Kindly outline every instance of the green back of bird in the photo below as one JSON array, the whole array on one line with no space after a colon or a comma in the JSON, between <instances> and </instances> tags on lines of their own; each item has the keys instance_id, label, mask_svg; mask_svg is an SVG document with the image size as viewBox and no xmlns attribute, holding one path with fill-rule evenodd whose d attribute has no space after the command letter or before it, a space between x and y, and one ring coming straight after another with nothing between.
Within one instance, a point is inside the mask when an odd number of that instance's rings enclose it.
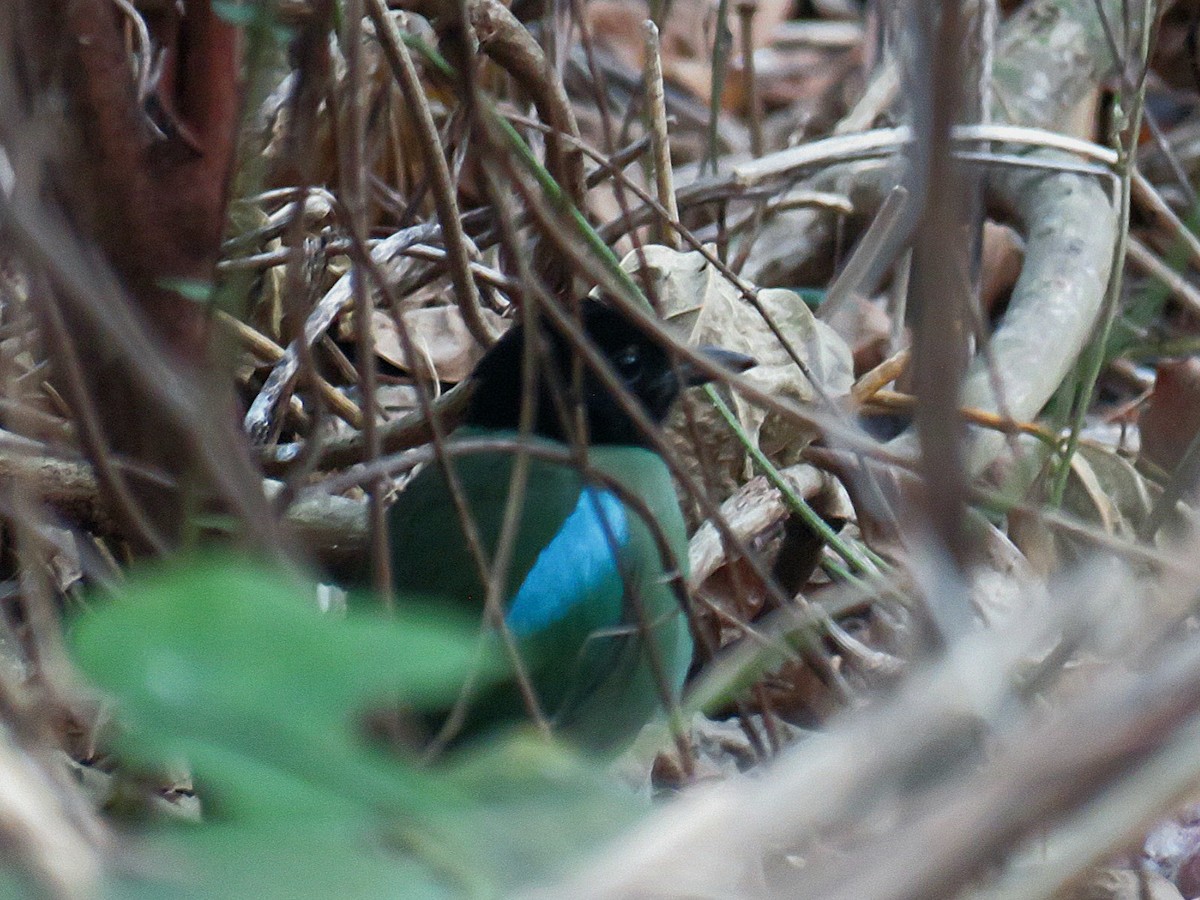
<instances>
[{"instance_id":1,"label":"green back of bird","mask_svg":"<svg viewBox=\"0 0 1200 900\"><path fill-rule=\"evenodd\" d=\"M608 573L588 590L586 602L572 602L546 625L519 636L518 644L540 703L552 723L585 746L602 749L622 744L661 708L661 697L650 654L657 655L666 683L678 692L691 657L691 638L674 593L666 579L653 534L638 514L624 507L627 535L617 555L621 570ZM391 509L393 576L400 595L420 595L483 613L485 591L440 467L430 464L414 478ZM540 554L579 505L585 482L573 467L530 456L526 491L502 597L506 612ZM670 477L663 460L647 449L623 446L600 446L589 449L589 464L613 476L652 511L682 570L686 571L686 532ZM516 455L493 452L456 457L452 463L490 565L503 522ZM526 707L512 682L478 697L467 720L469 730L520 719ZM639 621L648 622L650 641L645 641ZM464 428L455 435L470 438L478 433ZM514 436L486 432L488 437ZM561 443L543 442L561 450Z\"/></svg>"}]
</instances>

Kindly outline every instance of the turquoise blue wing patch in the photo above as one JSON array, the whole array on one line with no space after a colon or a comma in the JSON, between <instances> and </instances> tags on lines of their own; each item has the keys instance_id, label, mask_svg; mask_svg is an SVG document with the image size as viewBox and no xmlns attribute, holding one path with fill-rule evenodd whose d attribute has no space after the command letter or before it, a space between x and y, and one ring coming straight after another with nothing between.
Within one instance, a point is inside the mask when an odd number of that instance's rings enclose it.
<instances>
[{"instance_id":1,"label":"turquoise blue wing patch","mask_svg":"<svg viewBox=\"0 0 1200 900\"><path fill-rule=\"evenodd\" d=\"M620 577L618 555L629 543L629 525L623 504L612 492L585 486L576 505L552 540L542 549L513 598L505 622L516 637L527 637L563 619L571 609Z\"/></svg>"}]
</instances>

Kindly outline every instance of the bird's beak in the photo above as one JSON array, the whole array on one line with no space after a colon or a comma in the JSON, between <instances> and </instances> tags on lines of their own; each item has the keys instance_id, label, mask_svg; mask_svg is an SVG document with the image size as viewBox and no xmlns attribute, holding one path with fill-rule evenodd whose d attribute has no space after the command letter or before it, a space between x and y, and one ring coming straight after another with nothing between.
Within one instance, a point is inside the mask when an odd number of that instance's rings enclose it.
<instances>
[{"instance_id":1,"label":"bird's beak","mask_svg":"<svg viewBox=\"0 0 1200 900\"><path fill-rule=\"evenodd\" d=\"M742 373L758 364L756 359L745 354L714 346L702 346L698 350L712 361L736 373ZM701 371L691 363L684 362L679 365L685 386L691 387L705 384L713 380L711 376Z\"/></svg>"}]
</instances>

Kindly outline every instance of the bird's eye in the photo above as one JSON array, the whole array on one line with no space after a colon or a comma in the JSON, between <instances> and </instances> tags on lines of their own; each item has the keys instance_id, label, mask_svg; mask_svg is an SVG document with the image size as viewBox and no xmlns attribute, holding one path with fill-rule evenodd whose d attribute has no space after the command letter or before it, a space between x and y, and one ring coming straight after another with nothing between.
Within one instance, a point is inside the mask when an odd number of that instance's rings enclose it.
<instances>
[{"instance_id":1,"label":"bird's eye","mask_svg":"<svg viewBox=\"0 0 1200 900\"><path fill-rule=\"evenodd\" d=\"M619 352L615 359L616 368L624 377L634 377L640 373L642 360L640 349L635 345L629 345Z\"/></svg>"}]
</instances>

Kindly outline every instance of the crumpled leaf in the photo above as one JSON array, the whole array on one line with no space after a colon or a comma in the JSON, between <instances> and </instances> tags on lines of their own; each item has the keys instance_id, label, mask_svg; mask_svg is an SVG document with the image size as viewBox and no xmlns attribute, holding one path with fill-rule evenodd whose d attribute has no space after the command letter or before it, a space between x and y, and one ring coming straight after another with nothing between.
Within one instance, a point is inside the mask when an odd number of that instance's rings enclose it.
<instances>
[{"instance_id":1,"label":"crumpled leaf","mask_svg":"<svg viewBox=\"0 0 1200 900\"><path fill-rule=\"evenodd\" d=\"M441 383L458 383L467 377L485 351L470 333L457 306L444 305L417 309L404 312L403 316L419 356L424 357L416 364L419 371L427 371L431 366ZM412 372L415 367L404 351L394 318L387 311L375 310L373 316L377 355L400 370ZM502 332L509 323L490 310L482 309L483 315L495 332Z\"/></svg>"},{"instance_id":2,"label":"crumpled leaf","mask_svg":"<svg viewBox=\"0 0 1200 900\"><path fill-rule=\"evenodd\" d=\"M1189 358L1181 360L1166 360L1158 364L1154 388L1147 405L1139 420L1141 441L1140 457L1168 472L1174 471L1183 459L1187 450L1200 428L1200 360Z\"/></svg>"},{"instance_id":3,"label":"crumpled leaf","mask_svg":"<svg viewBox=\"0 0 1200 900\"><path fill-rule=\"evenodd\" d=\"M643 253L665 319L694 345L715 345L751 355L760 363L744 375L765 392L801 403L817 402L817 392L758 312L699 252L680 252L660 245L645 246ZM850 348L832 328L817 320L799 295L791 290L772 288L758 291L759 302L827 395L835 397L847 394L853 382L853 367ZM798 463L802 449L816 436L778 415L769 414L733 394L732 406L744 430L778 466ZM695 417L697 430L719 478L722 497L732 491L749 473L744 451L711 404L696 404ZM639 254L630 253L621 264L627 271L638 271ZM685 437L689 430L676 428L675 433ZM693 460L697 454L689 451L684 458Z\"/></svg>"},{"instance_id":4,"label":"crumpled leaf","mask_svg":"<svg viewBox=\"0 0 1200 900\"><path fill-rule=\"evenodd\" d=\"M1085 521L1095 522L1110 534L1134 537L1148 516L1161 489L1143 476L1131 462L1108 448L1082 441L1071 463L1071 474L1063 499L1063 507Z\"/></svg>"}]
</instances>

